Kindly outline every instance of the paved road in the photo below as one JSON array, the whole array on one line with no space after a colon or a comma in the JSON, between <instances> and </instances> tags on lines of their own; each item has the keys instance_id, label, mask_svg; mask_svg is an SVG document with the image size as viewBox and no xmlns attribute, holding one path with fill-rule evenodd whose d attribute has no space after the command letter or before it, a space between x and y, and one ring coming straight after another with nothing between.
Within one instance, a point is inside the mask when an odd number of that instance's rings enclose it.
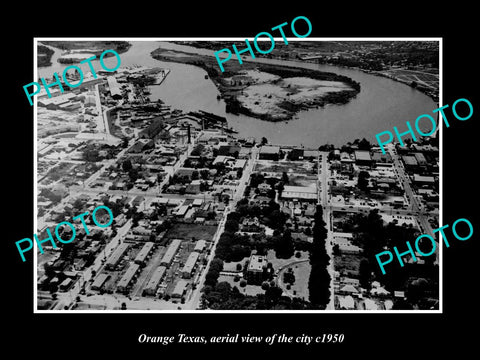
<instances>
[{"instance_id":1,"label":"paved road","mask_svg":"<svg viewBox=\"0 0 480 360\"><path fill-rule=\"evenodd\" d=\"M131 224L131 220L128 220L123 226L118 229L117 234L105 247L97 256L94 262L91 266L80 273L80 279L78 279L72 288L67 292L58 292L58 302L54 309L64 309L64 305L68 307L72 305L77 296L79 296L83 283L85 283L85 288L88 292L90 286L89 281L92 277L92 271L95 271L97 275L104 269L103 259L108 258L109 254L121 243L126 234L130 230Z\"/></svg>"},{"instance_id":2,"label":"paved road","mask_svg":"<svg viewBox=\"0 0 480 360\"><path fill-rule=\"evenodd\" d=\"M227 216L231 211L235 210L237 202L242 199L246 186L246 184L251 174L254 169L258 154L258 148L254 147L252 150L251 158L249 158L238 187L229 204L226 208L217 229L217 231L212 239L213 243L208 260L207 264L198 281L198 284L190 298L184 305L184 309L196 309L199 307L201 298L201 289L203 288L206 274L209 268L211 262L214 257L217 244L220 237L224 230Z\"/></svg>"},{"instance_id":3,"label":"paved road","mask_svg":"<svg viewBox=\"0 0 480 360\"><path fill-rule=\"evenodd\" d=\"M422 232L433 236L433 232L430 223L429 223L423 208L421 204L417 199L415 194L411 186L409 177L406 173L402 163L401 163L398 155L393 147L388 147L388 150L391 155L394 162L394 165L397 170L400 179L404 188L407 197L409 201L411 210L416 214L420 224Z\"/></svg>"},{"instance_id":4,"label":"paved road","mask_svg":"<svg viewBox=\"0 0 480 360\"><path fill-rule=\"evenodd\" d=\"M330 177L330 171L328 167L327 156L328 158L328 152L319 152L319 158L321 155L322 161L318 160L319 182L319 187L320 191L319 202L323 210L323 219L327 227L327 237L325 244L326 251L330 258L329 262L327 265L327 269L330 276L330 300L326 308L328 310L334 310L334 262L332 242L333 234L331 225L332 221L332 208L329 204L328 181Z\"/></svg>"}]
</instances>

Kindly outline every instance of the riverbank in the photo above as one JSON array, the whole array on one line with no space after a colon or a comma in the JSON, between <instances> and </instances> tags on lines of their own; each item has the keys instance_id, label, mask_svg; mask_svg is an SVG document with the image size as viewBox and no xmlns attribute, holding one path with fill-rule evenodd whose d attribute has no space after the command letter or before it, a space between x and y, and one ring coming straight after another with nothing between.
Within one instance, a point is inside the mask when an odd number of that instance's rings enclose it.
<instances>
[{"instance_id":1,"label":"riverbank","mask_svg":"<svg viewBox=\"0 0 480 360\"><path fill-rule=\"evenodd\" d=\"M264 57L271 59L280 60L292 60L310 64L328 65L361 71L365 73L383 77L405 84L423 93L436 102L439 98L439 90L438 45L430 41L397 42L393 43L386 41L365 42L345 41L341 42L335 41L322 41L311 45L313 43L292 43L287 46L280 44L270 53ZM211 42L205 41L177 41L176 44L184 44L201 49L208 49L214 51L224 47L228 48L232 43L226 41Z\"/></svg>"},{"instance_id":2,"label":"riverbank","mask_svg":"<svg viewBox=\"0 0 480 360\"><path fill-rule=\"evenodd\" d=\"M222 73L218 67L216 60L212 56L195 54L175 50L159 48L150 53L152 57L161 61L182 63L200 67L205 70L218 89L226 104L226 111L235 114L242 114L268 121L283 121L292 119L298 111L321 107L329 104L344 104L357 95L360 90L360 84L348 77L332 73L295 67L248 62L241 64L233 60L229 63L228 70Z\"/></svg>"},{"instance_id":3,"label":"riverbank","mask_svg":"<svg viewBox=\"0 0 480 360\"><path fill-rule=\"evenodd\" d=\"M52 64L51 59L54 53L55 52L51 49L43 45L39 44L37 48L37 66L40 67L44 67L51 66Z\"/></svg>"},{"instance_id":4,"label":"riverbank","mask_svg":"<svg viewBox=\"0 0 480 360\"><path fill-rule=\"evenodd\" d=\"M385 78L407 85L421 92L431 98L433 101L438 102L439 98L438 74L436 81L437 82L436 86L432 86L428 87L423 85L424 84L419 83L418 79L412 78L411 79L405 78L405 74L402 74L403 78L395 76L395 72L399 71L406 72L410 72L414 73L417 71L411 71L407 69L403 69L393 68L381 70L372 70L363 68L359 66L350 66L346 64L341 64L325 62L321 62L313 60L302 60L303 62L313 64L329 65L338 66L347 69L351 69L361 71L368 74ZM426 75L434 76L434 74L430 74L426 73ZM434 70L433 68L430 70Z\"/></svg>"},{"instance_id":5,"label":"riverbank","mask_svg":"<svg viewBox=\"0 0 480 360\"><path fill-rule=\"evenodd\" d=\"M62 54L57 61L62 64L71 64L78 63L81 61L94 55L99 56L106 50L112 49L119 54L127 52L132 45L126 41L41 41L46 45L66 51L68 54ZM52 52L49 59L49 63L41 66L47 66L51 65L50 59L54 52ZM114 56L114 54L108 53L104 56L109 57ZM37 55L38 62L42 56ZM46 47L39 44L38 49L41 47ZM47 48L50 52L52 50Z\"/></svg>"}]
</instances>

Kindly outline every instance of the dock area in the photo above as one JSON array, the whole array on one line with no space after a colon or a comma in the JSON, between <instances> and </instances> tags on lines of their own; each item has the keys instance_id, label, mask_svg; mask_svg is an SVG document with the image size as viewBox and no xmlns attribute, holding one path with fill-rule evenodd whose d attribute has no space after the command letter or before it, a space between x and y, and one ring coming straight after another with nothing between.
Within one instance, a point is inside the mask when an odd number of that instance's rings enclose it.
<instances>
[{"instance_id":1,"label":"dock area","mask_svg":"<svg viewBox=\"0 0 480 360\"><path fill-rule=\"evenodd\" d=\"M154 83L151 85L161 85L162 83L170 72L170 69L163 69L156 74L156 79Z\"/></svg>"}]
</instances>

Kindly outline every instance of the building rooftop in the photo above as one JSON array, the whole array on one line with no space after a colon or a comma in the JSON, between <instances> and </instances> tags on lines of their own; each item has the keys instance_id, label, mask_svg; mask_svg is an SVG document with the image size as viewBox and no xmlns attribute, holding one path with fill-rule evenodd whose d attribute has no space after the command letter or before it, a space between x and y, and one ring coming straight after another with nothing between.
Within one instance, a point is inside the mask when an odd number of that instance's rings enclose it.
<instances>
[{"instance_id":1,"label":"building rooftop","mask_svg":"<svg viewBox=\"0 0 480 360\"><path fill-rule=\"evenodd\" d=\"M91 287L95 289L96 288L100 288L106 281L110 276L109 274L101 273L101 274L97 276L97 277L93 283Z\"/></svg>"},{"instance_id":2,"label":"building rooftop","mask_svg":"<svg viewBox=\"0 0 480 360\"><path fill-rule=\"evenodd\" d=\"M108 75L107 80L111 95L114 96L114 95L121 96L120 84L119 84L114 76L109 76Z\"/></svg>"},{"instance_id":3,"label":"building rooftop","mask_svg":"<svg viewBox=\"0 0 480 360\"><path fill-rule=\"evenodd\" d=\"M199 257L199 253L197 252L192 252L187 259L184 266L182 270L182 272L191 273L196 264L197 261Z\"/></svg>"},{"instance_id":4,"label":"building rooftop","mask_svg":"<svg viewBox=\"0 0 480 360\"><path fill-rule=\"evenodd\" d=\"M134 264L131 264L120 280L117 285L117 287L122 287L126 288L129 284L138 270L140 266L138 264L132 263Z\"/></svg>"},{"instance_id":5,"label":"building rooftop","mask_svg":"<svg viewBox=\"0 0 480 360\"><path fill-rule=\"evenodd\" d=\"M180 279L177 283L172 293L173 296L177 295L178 296L182 296L188 286L188 282L186 280Z\"/></svg>"},{"instance_id":6,"label":"building rooftop","mask_svg":"<svg viewBox=\"0 0 480 360\"><path fill-rule=\"evenodd\" d=\"M157 287L164 275L166 271L166 267L164 266L159 266L155 271L145 287L145 290L149 291L155 291Z\"/></svg>"},{"instance_id":7,"label":"building rooftop","mask_svg":"<svg viewBox=\"0 0 480 360\"><path fill-rule=\"evenodd\" d=\"M379 152L374 152L372 156L372 159L377 162L390 163L392 162L392 159L390 154L388 153L383 154Z\"/></svg>"},{"instance_id":8,"label":"building rooftop","mask_svg":"<svg viewBox=\"0 0 480 360\"><path fill-rule=\"evenodd\" d=\"M282 192L288 192L307 193L316 194L317 190L316 184L313 185L315 186L307 186L309 187L303 186L295 186L285 185L284 187L284 191Z\"/></svg>"},{"instance_id":9,"label":"building rooftop","mask_svg":"<svg viewBox=\"0 0 480 360\"><path fill-rule=\"evenodd\" d=\"M169 246L162 259L162 263L166 263L170 264L173 258L178 250L179 247L182 242L182 240L178 239L174 239Z\"/></svg>"},{"instance_id":10,"label":"building rooftop","mask_svg":"<svg viewBox=\"0 0 480 360\"><path fill-rule=\"evenodd\" d=\"M121 243L123 244L120 244L108 259L106 265L114 266L117 265L117 264L123 256L126 250L128 249L129 245L130 244L125 243Z\"/></svg>"},{"instance_id":11,"label":"building rooftop","mask_svg":"<svg viewBox=\"0 0 480 360\"><path fill-rule=\"evenodd\" d=\"M433 183L435 181L433 176L423 176L418 174L414 174L414 182L426 182Z\"/></svg>"},{"instance_id":12,"label":"building rooftop","mask_svg":"<svg viewBox=\"0 0 480 360\"><path fill-rule=\"evenodd\" d=\"M154 243L152 242L147 242L145 244L137 255L135 259L135 262L144 262L147 257L152 249L154 245Z\"/></svg>"},{"instance_id":13,"label":"building rooftop","mask_svg":"<svg viewBox=\"0 0 480 360\"><path fill-rule=\"evenodd\" d=\"M248 269L246 270L250 271L259 272L263 271L263 268L266 267L267 263L265 256L257 255L252 255L249 262Z\"/></svg>"},{"instance_id":14,"label":"building rooftop","mask_svg":"<svg viewBox=\"0 0 480 360\"><path fill-rule=\"evenodd\" d=\"M371 161L371 157L369 151L356 150L355 152L355 156L356 160L367 161Z\"/></svg>"},{"instance_id":15,"label":"building rooftop","mask_svg":"<svg viewBox=\"0 0 480 360\"><path fill-rule=\"evenodd\" d=\"M418 164L423 165L427 163L425 156L421 153L417 152L418 153L414 153L414 157L415 157L418 163Z\"/></svg>"},{"instance_id":16,"label":"building rooftop","mask_svg":"<svg viewBox=\"0 0 480 360\"><path fill-rule=\"evenodd\" d=\"M203 251L203 250L206 246L206 241L204 240L198 240L195 245L194 251Z\"/></svg>"},{"instance_id":17,"label":"building rooftop","mask_svg":"<svg viewBox=\"0 0 480 360\"><path fill-rule=\"evenodd\" d=\"M418 165L417 159L413 156L407 155L406 156L402 156L402 158L405 164L410 166L414 166Z\"/></svg>"},{"instance_id":18,"label":"building rooftop","mask_svg":"<svg viewBox=\"0 0 480 360\"><path fill-rule=\"evenodd\" d=\"M260 154L278 154L280 151L280 147L278 146L262 146L260 150Z\"/></svg>"}]
</instances>

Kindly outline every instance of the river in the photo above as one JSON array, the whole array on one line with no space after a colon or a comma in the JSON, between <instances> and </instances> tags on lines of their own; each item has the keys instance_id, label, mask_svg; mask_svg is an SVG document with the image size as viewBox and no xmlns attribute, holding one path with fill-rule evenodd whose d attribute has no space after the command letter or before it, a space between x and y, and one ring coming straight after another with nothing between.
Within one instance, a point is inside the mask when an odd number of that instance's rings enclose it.
<instances>
[{"instance_id":1,"label":"river","mask_svg":"<svg viewBox=\"0 0 480 360\"><path fill-rule=\"evenodd\" d=\"M406 130L406 120L413 124L418 115L429 113L438 107L433 100L421 92L401 83L385 78L368 74L358 70L326 65L261 58L255 58L255 62L285 65L331 72L347 76L361 84L361 92L348 103L343 105L328 105L323 108L313 109L299 112L296 119L285 122L269 122L242 115L233 115L225 112L225 101L216 99L219 92L211 80L203 78L207 73L201 68L184 64L159 61L151 57L150 53L159 47L208 55L213 55L213 50L202 49L160 41L134 41L127 52L120 54L122 66L140 65L169 68L171 72L160 86L151 86L151 100L161 99L171 106L185 111L202 110L226 117L229 125L239 132L238 137L266 137L270 143L300 145L307 147L315 147L327 143L340 146L357 138L365 138L375 143L375 133L387 130L391 130L396 125L401 132ZM61 73L66 66L56 61L63 51L52 47L56 51L52 58L52 66L38 68L38 77L51 77L54 72ZM116 63L115 57L104 59L107 66L114 67ZM82 70L89 72L88 65L82 64ZM100 65L94 62L94 68L99 69ZM429 131L428 122L425 131ZM230 61L237 60L233 56Z\"/></svg>"}]
</instances>

